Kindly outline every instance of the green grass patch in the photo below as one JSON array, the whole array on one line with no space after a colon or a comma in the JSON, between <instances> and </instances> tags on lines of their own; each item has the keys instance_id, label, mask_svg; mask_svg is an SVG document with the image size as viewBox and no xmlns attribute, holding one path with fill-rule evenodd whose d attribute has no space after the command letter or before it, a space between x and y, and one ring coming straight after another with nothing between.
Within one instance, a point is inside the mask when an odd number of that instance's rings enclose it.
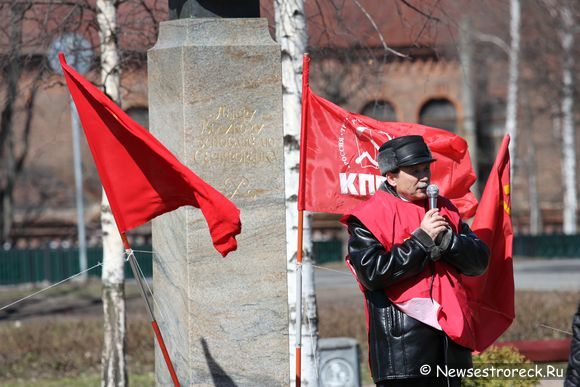
<instances>
[{"instance_id":1,"label":"green grass patch","mask_svg":"<svg viewBox=\"0 0 580 387\"><path fill-rule=\"evenodd\" d=\"M52 379L34 379L16 380L2 383L3 387L95 387L101 385L101 378L99 374L83 374L83 375ZM142 374L129 374L129 384L131 385L143 387L151 387L155 386L155 381L154 372Z\"/></svg>"},{"instance_id":2,"label":"green grass patch","mask_svg":"<svg viewBox=\"0 0 580 387\"><path fill-rule=\"evenodd\" d=\"M0 320L0 386L99 386L103 332L102 311L98 305L92 311L82 315L72 310L72 314L57 312L66 303L73 305L77 300L99 301L101 296L101 285L99 281L90 281L86 286L76 283L68 283L44 293L24 307L19 306L10 314L4 314L12 321ZM555 292L517 291L516 296L516 319L508 331L501 337L499 341L564 338L569 336L556 330L570 331L571 319L580 300L580 292ZM328 292L318 298L319 337L351 337L357 339L360 345L362 379L364 383L372 383L368 366L368 350L362 294L342 295ZM137 309L142 313L127 313L127 362L131 385L141 386L153 385L154 360L153 333L134 283L128 282L126 288L127 297L134 297L130 308ZM15 299L32 293L32 288L4 288L0 293L0 305L4 305ZM22 314L28 315L25 319L17 320ZM44 312L40 318L35 317L37 312ZM555 330L543 327L552 326Z\"/></svg>"},{"instance_id":3,"label":"green grass patch","mask_svg":"<svg viewBox=\"0 0 580 387\"><path fill-rule=\"evenodd\" d=\"M63 297L69 296L78 299L101 299L102 283L100 279L90 278L84 283L72 280L44 291L30 299L37 302L48 298ZM48 283L38 283L36 284L31 284L8 286L2 287L0 293L0 307L22 298L44 289L51 285ZM125 283L125 293L127 298L138 296L140 295L139 291L136 285L132 280Z\"/></svg>"},{"instance_id":4,"label":"green grass patch","mask_svg":"<svg viewBox=\"0 0 580 387\"><path fill-rule=\"evenodd\" d=\"M0 325L0 364L0 381L3 386L5 381L45 379L69 377L77 378L80 373L96 374L100 373L103 330L102 321L88 319L77 320L27 321L20 323L6 323ZM127 331L127 362L130 373L142 374L154 371L153 331L147 321L129 323Z\"/></svg>"}]
</instances>

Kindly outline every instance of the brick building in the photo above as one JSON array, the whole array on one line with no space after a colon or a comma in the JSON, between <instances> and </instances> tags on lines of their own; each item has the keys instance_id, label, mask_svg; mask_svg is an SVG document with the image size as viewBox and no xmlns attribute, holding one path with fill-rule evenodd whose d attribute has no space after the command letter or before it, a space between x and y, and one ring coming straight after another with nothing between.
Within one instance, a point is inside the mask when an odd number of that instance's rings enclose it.
<instances>
[{"instance_id":1,"label":"brick building","mask_svg":"<svg viewBox=\"0 0 580 387\"><path fill-rule=\"evenodd\" d=\"M459 59L462 39L470 32L471 40L473 78L469 84L474 97L477 150L471 150L472 158L477 160L479 180L478 189L482 188L504 132L507 75L507 54L490 42L492 36L509 42L509 4L505 1L473 2L431 1L421 2L420 9L413 9L401 2L349 1L306 1L310 51L312 58L310 84L317 93L349 110L383 120L417 122L446 129L465 136L464 95L465 69ZM537 28L541 10L529 6L523 10L522 48L517 169L512 194L514 224L517 232L526 233L529 229L529 171L537 170L538 192L544 233L559 232L562 226L561 146L555 120L559 94L555 83L561 72L558 60L530 60L538 37L548 39ZM16 187L14 240L27 238L36 234L67 238L75 236L74 188L69 101L61 76L46 73L34 103L29 152L24 169ZM134 32L122 36L120 42L124 57L129 58L122 70L123 108L138 121L147 124L147 95L145 50L155 41L156 28L145 25L140 36ZM93 242L98 242L100 186L87 145L83 142L86 217ZM315 240L333 239L344 235L334 215L315 214ZM269 19L272 35L274 30L271 1L262 1L261 14ZM162 6L153 9L156 20L164 20L168 11ZM32 50L34 55L42 57L45 47L39 46ZM87 35L93 43L97 42L95 31L87 29ZM386 51L382 40L391 48L406 57ZM86 76L98 83L99 74L91 73ZM121 9L120 23L128 11ZM25 77L20 81L26 84L32 81ZM27 69L33 77L35 67ZM468 28L461 30L462 20Z\"/></svg>"}]
</instances>

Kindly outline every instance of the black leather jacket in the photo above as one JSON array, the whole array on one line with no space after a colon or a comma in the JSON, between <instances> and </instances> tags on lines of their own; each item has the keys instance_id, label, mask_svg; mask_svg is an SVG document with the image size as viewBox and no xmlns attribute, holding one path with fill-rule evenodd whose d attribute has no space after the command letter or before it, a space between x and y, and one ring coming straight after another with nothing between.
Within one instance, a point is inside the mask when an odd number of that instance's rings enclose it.
<instances>
[{"instance_id":1,"label":"black leather jacket","mask_svg":"<svg viewBox=\"0 0 580 387\"><path fill-rule=\"evenodd\" d=\"M573 336L571 344L570 353L566 377L564 385L566 387L575 387L580 386L580 303L578 309L576 313L573 318L572 326Z\"/></svg>"},{"instance_id":2,"label":"black leather jacket","mask_svg":"<svg viewBox=\"0 0 580 387\"><path fill-rule=\"evenodd\" d=\"M472 366L471 351L453 342L442 332L406 315L394 306L386 296L384 288L399 281L421 273L427 265L432 265L431 253L433 240L426 241L417 232L400 245L394 245L391 251L386 251L384 247L364 225L356 217L352 216L347 220L350 237L348 246L350 263L356 272L358 279L365 289L364 293L368 315L369 361L373 378L375 383L392 379L421 377L420 367L425 364L430 365L433 371L437 365L458 368L468 368ZM454 234L449 230L450 237L440 253L440 258L454 266L464 275L475 276L485 273L489 260L489 248L463 223L459 234Z\"/></svg>"}]
</instances>

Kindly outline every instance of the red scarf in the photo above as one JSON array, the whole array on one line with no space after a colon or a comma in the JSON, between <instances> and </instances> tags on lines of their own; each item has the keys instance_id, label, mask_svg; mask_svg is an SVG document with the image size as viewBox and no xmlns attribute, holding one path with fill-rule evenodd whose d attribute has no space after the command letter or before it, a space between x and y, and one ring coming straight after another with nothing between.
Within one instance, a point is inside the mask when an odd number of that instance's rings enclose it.
<instances>
[{"instance_id":1,"label":"red scarf","mask_svg":"<svg viewBox=\"0 0 580 387\"><path fill-rule=\"evenodd\" d=\"M384 289L388 297L394 304L404 303L414 298L431 298L441 305L437 317L439 323L444 332L456 343L469 348L475 348L475 335L473 331L473 316L468 309L467 296L462 283L461 274L451 265L439 260L426 266L422 272L415 276L400 281ZM407 202L384 191L377 191L370 199L357 207L341 219L344 224L351 215L359 219L365 226L378 240L385 247L386 251L390 251L393 245L403 243L420 224L426 212L427 201ZM461 220L457 208L447 199L439 196L438 203L440 214L446 218L454 233L458 233Z\"/></svg>"}]
</instances>

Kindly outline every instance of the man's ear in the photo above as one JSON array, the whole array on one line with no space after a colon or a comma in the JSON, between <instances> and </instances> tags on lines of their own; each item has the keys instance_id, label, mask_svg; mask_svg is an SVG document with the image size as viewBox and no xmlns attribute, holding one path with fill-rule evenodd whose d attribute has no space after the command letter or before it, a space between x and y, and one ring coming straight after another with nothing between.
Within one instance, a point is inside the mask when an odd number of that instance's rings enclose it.
<instances>
[{"instance_id":1,"label":"man's ear","mask_svg":"<svg viewBox=\"0 0 580 387\"><path fill-rule=\"evenodd\" d=\"M392 187L396 187L398 179L398 173L388 172L387 172L385 176L387 180L387 181Z\"/></svg>"}]
</instances>

